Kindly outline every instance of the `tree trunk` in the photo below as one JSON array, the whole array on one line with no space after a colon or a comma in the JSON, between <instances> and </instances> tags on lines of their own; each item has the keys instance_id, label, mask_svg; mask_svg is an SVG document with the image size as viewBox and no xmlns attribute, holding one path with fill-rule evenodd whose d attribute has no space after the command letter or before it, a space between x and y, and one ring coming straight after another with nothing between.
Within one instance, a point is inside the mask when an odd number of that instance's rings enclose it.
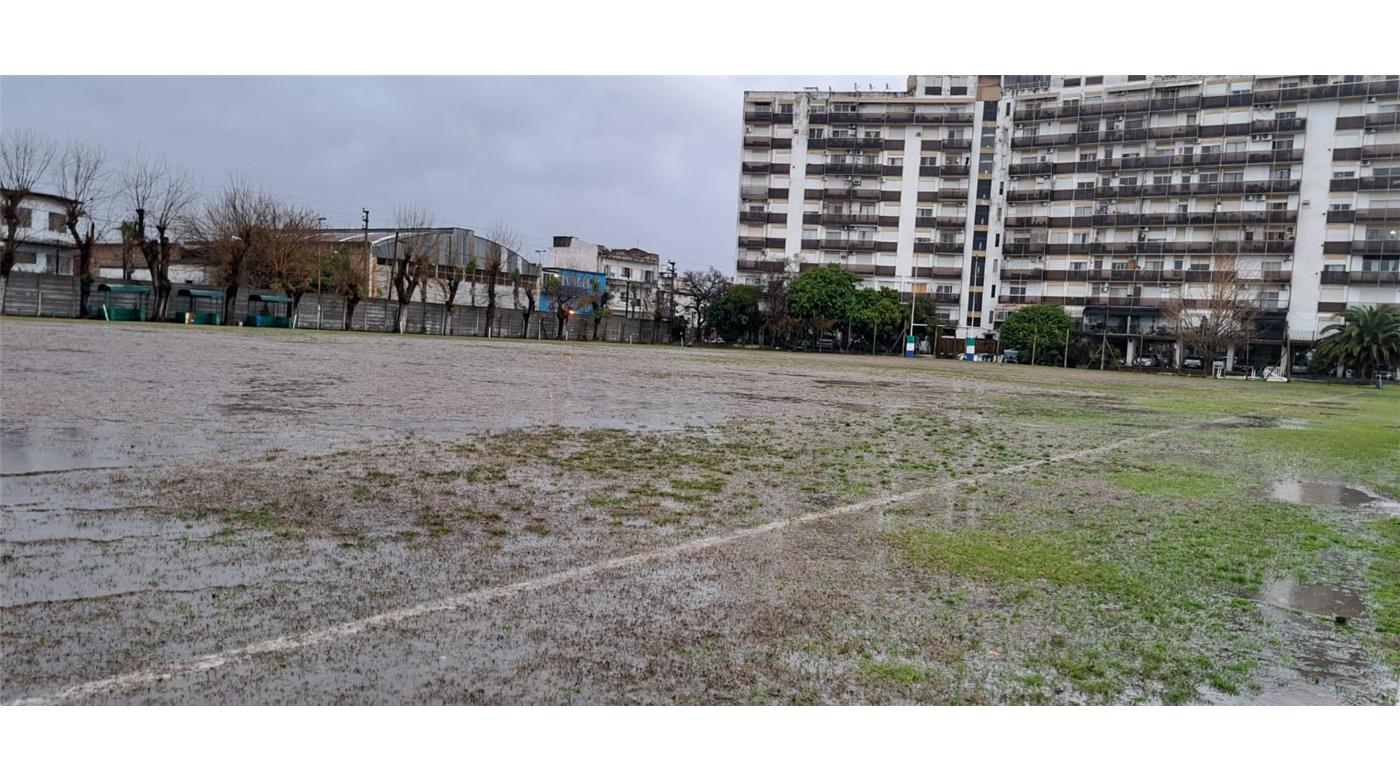
<instances>
[{"instance_id":1,"label":"tree trunk","mask_svg":"<svg viewBox=\"0 0 1400 780\"><path fill-rule=\"evenodd\" d=\"M353 318L354 312L360 300L358 295L347 295L345 299L344 320L344 328L347 332L353 330Z\"/></svg>"},{"instance_id":2,"label":"tree trunk","mask_svg":"<svg viewBox=\"0 0 1400 780\"><path fill-rule=\"evenodd\" d=\"M223 325L234 325L233 321L236 313L236 304L239 288L237 284L229 284L224 289L225 299L224 297Z\"/></svg>"},{"instance_id":3,"label":"tree trunk","mask_svg":"<svg viewBox=\"0 0 1400 780\"><path fill-rule=\"evenodd\" d=\"M79 278L79 314L80 318L87 318L89 313L88 308L91 292L93 279L89 274L83 273Z\"/></svg>"},{"instance_id":4,"label":"tree trunk","mask_svg":"<svg viewBox=\"0 0 1400 780\"><path fill-rule=\"evenodd\" d=\"M487 299L483 335L487 337L491 336L491 328L495 317L496 303L494 271L492 277L488 280L487 289Z\"/></svg>"}]
</instances>

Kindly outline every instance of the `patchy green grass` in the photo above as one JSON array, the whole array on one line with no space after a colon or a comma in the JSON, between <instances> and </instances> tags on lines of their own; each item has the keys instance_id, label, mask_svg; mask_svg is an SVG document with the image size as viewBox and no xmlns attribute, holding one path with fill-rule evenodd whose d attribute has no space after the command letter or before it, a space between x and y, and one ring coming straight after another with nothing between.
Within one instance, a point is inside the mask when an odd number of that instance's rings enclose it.
<instances>
[{"instance_id":1,"label":"patchy green grass","mask_svg":"<svg viewBox=\"0 0 1400 780\"><path fill-rule=\"evenodd\" d=\"M902 541L908 554L913 561L927 568L988 580L1004 585L1017 585L1039 581L1059 586L1081 587L1106 593L1125 594L1140 591L1141 585L1125 575L1113 564L1086 559L1083 551L1059 539L1040 535L1018 535L973 529L950 531L924 528L907 531Z\"/></svg>"}]
</instances>

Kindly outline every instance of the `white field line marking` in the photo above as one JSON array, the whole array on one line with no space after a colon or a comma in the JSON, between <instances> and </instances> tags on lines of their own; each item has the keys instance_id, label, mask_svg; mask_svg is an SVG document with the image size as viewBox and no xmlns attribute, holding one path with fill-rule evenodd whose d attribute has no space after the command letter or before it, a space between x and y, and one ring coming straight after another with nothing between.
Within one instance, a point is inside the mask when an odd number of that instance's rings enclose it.
<instances>
[{"instance_id":1,"label":"white field line marking","mask_svg":"<svg viewBox=\"0 0 1400 780\"><path fill-rule=\"evenodd\" d=\"M531 592L593 575L724 545L792 526L878 508L1000 475L1017 473L1039 466L1103 454L1135 443L1174 433L1240 420L1231 416L1180 427L1163 429L1118 440L1106 445L1058 454L978 475L942 481L915 490L868 499L859 502L706 537L671 546L610 559L509 584L478 589L388 611L312 631L281 636L237 648L70 686L49 694L12 700L9 705L51 705L156 683L180 675L211 670L239 660L275 653L285 653L353 636L367 630L392 625L426 615L459 609L496 598ZM1347 396L1336 396L1300 404L1292 403L1269 408L1326 402Z\"/></svg>"}]
</instances>

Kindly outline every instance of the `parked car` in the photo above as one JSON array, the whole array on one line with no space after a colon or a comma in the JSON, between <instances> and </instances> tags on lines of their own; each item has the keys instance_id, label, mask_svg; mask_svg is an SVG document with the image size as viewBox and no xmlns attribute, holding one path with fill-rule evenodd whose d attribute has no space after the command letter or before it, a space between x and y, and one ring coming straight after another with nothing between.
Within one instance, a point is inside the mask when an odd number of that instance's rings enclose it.
<instances>
[{"instance_id":1,"label":"parked car","mask_svg":"<svg viewBox=\"0 0 1400 780\"><path fill-rule=\"evenodd\" d=\"M831 338L818 338L815 343L815 348L819 351L835 350L838 346L837 341Z\"/></svg>"},{"instance_id":2,"label":"parked car","mask_svg":"<svg viewBox=\"0 0 1400 780\"><path fill-rule=\"evenodd\" d=\"M1189 370L1198 370L1204 368L1204 363L1202 358L1193 356L1187 356L1181 362L1181 368Z\"/></svg>"},{"instance_id":3,"label":"parked car","mask_svg":"<svg viewBox=\"0 0 1400 780\"><path fill-rule=\"evenodd\" d=\"M1007 349L1003 351L1003 362L1006 363L1015 364L1019 363L1019 354L1018 350L1012 349Z\"/></svg>"},{"instance_id":4,"label":"parked car","mask_svg":"<svg viewBox=\"0 0 1400 780\"><path fill-rule=\"evenodd\" d=\"M1164 366L1165 362L1159 356L1148 354L1136 357L1134 361L1134 366L1144 368L1158 368Z\"/></svg>"}]
</instances>

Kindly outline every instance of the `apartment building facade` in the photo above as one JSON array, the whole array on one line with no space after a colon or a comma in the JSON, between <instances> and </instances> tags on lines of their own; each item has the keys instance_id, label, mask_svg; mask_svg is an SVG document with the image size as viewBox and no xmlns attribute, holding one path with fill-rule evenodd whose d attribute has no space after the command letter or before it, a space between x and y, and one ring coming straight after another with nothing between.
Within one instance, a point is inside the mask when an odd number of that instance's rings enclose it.
<instances>
[{"instance_id":1,"label":"apartment building facade","mask_svg":"<svg viewBox=\"0 0 1400 780\"><path fill-rule=\"evenodd\" d=\"M554 236L547 254L547 267L570 269L603 275L610 291L609 307L614 313L635 316L655 305L656 293L661 287L660 255L638 248L619 249L591 243L572 236Z\"/></svg>"},{"instance_id":2,"label":"apartment building facade","mask_svg":"<svg viewBox=\"0 0 1400 780\"><path fill-rule=\"evenodd\" d=\"M1400 303L1400 94L1397 76L911 76L903 92L746 92L736 272L740 280L754 282L777 269L835 262L859 274L868 283L936 299L944 335L986 341L1009 312L1034 302L1065 305L1081 331L1111 335L1128 354L1141 349L1181 357L1167 314L1168 300L1193 302L1233 264L1250 287L1260 349L1308 344L1350 304Z\"/></svg>"}]
</instances>

